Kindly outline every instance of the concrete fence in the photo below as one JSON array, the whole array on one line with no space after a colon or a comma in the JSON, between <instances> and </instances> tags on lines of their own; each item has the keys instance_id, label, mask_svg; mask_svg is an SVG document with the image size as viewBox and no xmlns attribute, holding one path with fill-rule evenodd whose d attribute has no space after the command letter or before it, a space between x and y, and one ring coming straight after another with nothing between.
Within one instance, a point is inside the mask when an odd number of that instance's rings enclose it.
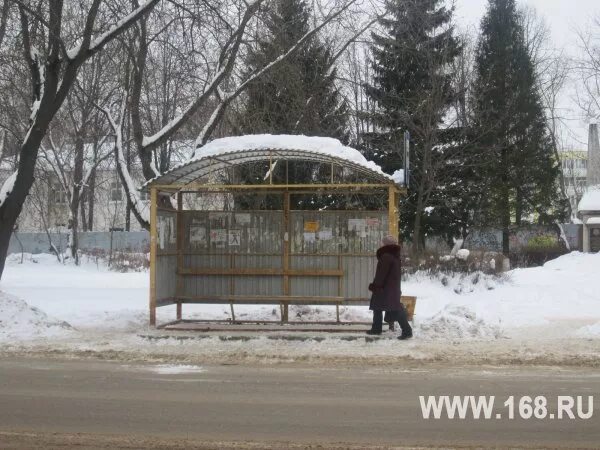
<instances>
[{"instance_id":1,"label":"concrete fence","mask_svg":"<svg viewBox=\"0 0 600 450\"><path fill-rule=\"evenodd\" d=\"M108 252L112 248L113 251L149 252L150 237L148 231L133 231L131 232L119 231L113 232L83 232L79 233L79 248L84 251L103 250ZM8 253L19 253L23 252L35 254L50 252L50 242L47 233L13 233L10 243ZM50 233L50 239L59 251L65 251L69 243L69 233Z\"/></svg>"},{"instance_id":2,"label":"concrete fence","mask_svg":"<svg viewBox=\"0 0 600 450\"><path fill-rule=\"evenodd\" d=\"M549 226L544 226L532 225L518 228L511 227L509 236L510 240L510 247L511 251L521 251L527 248L529 244L533 239L541 237L552 239L558 245L564 242L560 235L560 231L557 225ZM473 229L466 238L464 244L464 248L471 250L481 250L498 252L502 252L502 230L491 228L486 229ZM561 226L571 251L582 250L582 226L579 224L563 224ZM428 236L426 240L426 249L440 253L450 252L451 248L445 240L440 237L434 236Z\"/></svg>"}]
</instances>

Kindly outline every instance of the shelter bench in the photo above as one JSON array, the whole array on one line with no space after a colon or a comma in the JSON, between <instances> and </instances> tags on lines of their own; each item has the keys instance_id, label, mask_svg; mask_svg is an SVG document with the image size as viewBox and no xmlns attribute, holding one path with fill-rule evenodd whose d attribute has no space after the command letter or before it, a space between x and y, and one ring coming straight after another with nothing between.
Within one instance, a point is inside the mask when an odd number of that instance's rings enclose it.
<instances>
[{"instance_id":1,"label":"shelter bench","mask_svg":"<svg viewBox=\"0 0 600 450\"><path fill-rule=\"evenodd\" d=\"M231 309L231 323L256 322L266 322L264 321L253 321L237 320L235 314L234 305L279 305L281 314L281 323L290 323L286 314L287 309L286 306L293 305L309 305L336 306L336 323L341 324L339 306L368 306L371 300L364 298L347 298L334 296L326 297L288 296L263 296L241 295L234 295L230 296L202 296L188 297L182 296L175 298L161 300L157 306L165 306L175 304L177 307L177 320L163 325L164 326L179 322L187 322L182 317L182 304L229 304ZM401 301L405 307L407 312L407 317L409 321L413 321L417 298L414 296L402 296Z\"/></svg>"}]
</instances>

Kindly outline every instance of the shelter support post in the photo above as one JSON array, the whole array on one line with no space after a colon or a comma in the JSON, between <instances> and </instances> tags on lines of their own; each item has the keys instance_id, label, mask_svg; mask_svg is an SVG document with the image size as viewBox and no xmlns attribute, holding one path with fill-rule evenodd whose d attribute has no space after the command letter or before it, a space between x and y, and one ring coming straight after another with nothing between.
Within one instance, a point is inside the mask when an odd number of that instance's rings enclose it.
<instances>
[{"instance_id":1,"label":"shelter support post","mask_svg":"<svg viewBox=\"0 0 600 450\"><path fill-rule=\"evenodd\" d=\"M284 296L290 296L289 277L288 273L290 268L290 192L284 192L284 231L283 254L283 263L284 271L283 284ZM281 316L282 322L288 322L289 306L286 302L282 307Z\"/></svg>"},{"instance_id":2,"label":"shelter support post","mask_svg":"<svg viewBox=\"0 0 600 450\"><path fill-rule=\"evenodd\" d=\"M150 294L149 298L150 320L150 326L156 326L156 281L157 259L157 215L158 193L157 188L152 187L150 191Z\"/></svg>"},{"instance_id":3,"label":"shelter support post","mask_svg":"<svg viewBox=\"0 0 600 450\"><path fill-rule=\"evenodd\" d=\"M234 324L236 320L235 315L233 302L230 302L230 306L231 312L232 322L234 322Z\"/></svg>"},{"instance_id":4,"label":"shelter support post","mask_svg":"<svg viewBox=\"0 0 600 450\"><path fill-rule=\"evenodd\" d=\"M183 209L183 194L179 191L177 194L177 204L176 227L177 264L176 287L176 298L180 298L184 294L183 289L183 285L184 279L182 274L184 267L183 244L184 232ZM177 301L177 320L182 320L182 303Z\"/></svg>"}]
</instances>

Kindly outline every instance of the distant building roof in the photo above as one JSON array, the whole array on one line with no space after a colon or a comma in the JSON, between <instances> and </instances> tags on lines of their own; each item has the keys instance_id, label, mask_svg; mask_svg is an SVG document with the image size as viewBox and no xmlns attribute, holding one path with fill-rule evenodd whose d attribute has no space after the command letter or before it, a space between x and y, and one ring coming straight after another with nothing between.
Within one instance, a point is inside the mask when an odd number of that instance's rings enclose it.
<instances>
[{"instance_id":1,"label":"distant building roof","mask_svg":"<svg viewBox=\"0 0 600 450\"><path fill-rule=\"evenodd\" d=\"M585 212L598 211L600 212L600 184L589 188L587 192L584 195L579 203L578 208L579 213Z\"/></svg>"},{"instance_id":2,"label":"distant building roof","mask_svg":"<svg viewBox=\"0 0 600 450\"><path fill-rule=\"evenodd\" d=\"M588 159L588 152L584 150L564 150L559 152L559 156L560 160L579 159Z\"/></svg>"}]
</instances>

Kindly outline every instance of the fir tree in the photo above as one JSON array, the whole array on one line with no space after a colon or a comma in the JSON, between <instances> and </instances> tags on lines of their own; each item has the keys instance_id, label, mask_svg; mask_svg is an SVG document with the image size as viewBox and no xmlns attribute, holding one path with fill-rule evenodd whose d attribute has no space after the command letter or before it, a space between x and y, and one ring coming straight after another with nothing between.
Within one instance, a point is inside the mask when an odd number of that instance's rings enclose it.
<instances>
[{"instance_id":1,"label":"fir tree","mask_svg":"<svg viewBox=\"0 0 600 450\"><path fill-rule=\"evenodd\" d=\"M546 120L536 81L536 75L531 56L527 50L524 32L514 0L490 0L487 13L482 21L482 33L476 56L476 78L473 105L475 131L485 152L486 164L482 173L486 186L487 197L481 212L482 224L500 226L503 231L503 253L509 254L509 229L512 223L519 225L531 218L537 218L539 222L549 222L561 217L565 213L557 202L558 162L554 160L551 141L546 128Z\"/></svg>"},{"instance_id":2,"label":"fir tree","mask_svg":"<svg viewBox=\"0 0 600 450\"><path fill-rule=\"evenodd\" d=\"M346 128L348 115L347 105L335 84L336 70L331 49L315 36L277 67L262 76L248 86L244 108L239 121L243 134L295 134L338 138L346 144L348 139ZM305 0L273 0L268 6L265 32L259 36L257 46L246 59L247 70L251 73L260 69L296 44L310 29L309 23L311 11ZM324 175L322 168L315 164L302 162L291 162L277 166L273 174L275 180L283 181L287 175L296 182L315 182ZM303 198L294 195L292 207L315 208L325 207L332 202L312 196ZM264 168L248 167L241 170L240 176L246 182L263 182ZM248 203L255 207L274 207L278 200L255 198L238 199L239 204Z\"/></svg>"},{"instance_id":3,"label":"fir tree","mask_svg":"<svg viewBox=\"0 0 600 450\"><path fill-rule=\"evenodd\" d=\"M314 37L289 58L277 67L250 84L247 90L247 99L241 121L244 133L297 134L332 137L346 141L347 106L335 85L336 72L330 48ZM249 72L257 71L269 62L287 51L294 45L309 31L310 9L304 0L274 0L269 6L265 35L258 39L257 48L250 53L246 61Z\"/></svg>"},{"instance_id":4,"label":"fir tree","mask_svg":"<svg viewBox=\"0 0 600 450\"><path fill-rule=\"evenodd\" d=\"M366 88L367 94L377 105L376 111L369 114L369 119L374 123L376 131L363 136L364 151L387 172L392 173L403 166L402 155L403 132L409 131L411 136L411 187L407 201L403 204L401 224L405 235L411 235L416 251L421 248L428 215L426 208L436 188L436 169L445 165L440 163L446 156L439 146L444 143L440 129L454 95L451 81L450 64L460 52L460 45L455 37L451 22L453 10L445 8L443 0L392 0L387 3L388 13L380 22L386 33L374 35L373 57L374 83Z\"/></svg>"}]
</instances>

